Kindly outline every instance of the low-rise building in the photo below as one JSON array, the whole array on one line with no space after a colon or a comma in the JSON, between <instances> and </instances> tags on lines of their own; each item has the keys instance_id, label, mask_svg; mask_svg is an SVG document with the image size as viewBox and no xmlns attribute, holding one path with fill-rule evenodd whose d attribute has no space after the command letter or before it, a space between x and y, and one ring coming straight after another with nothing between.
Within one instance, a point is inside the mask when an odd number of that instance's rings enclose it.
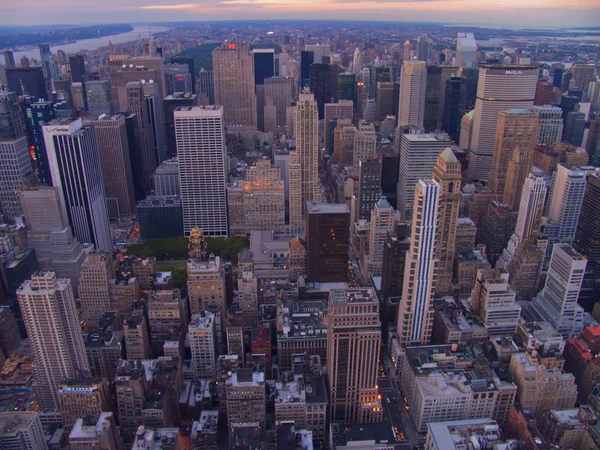
<instances>
[{"instance_id":1,"label":"low-rise building","mask_svg":"<svg viewBox=\"0 0 600 450\"><path fill-rule=\"evenodd\" d=\"M502 431L495 420L487 419L474 419L470 420L465 420L441 422L427 423L427 433L425 445L425 450L461 450L465 448L500 448L496 446L503 442L502 435Z\"/></svg>"},{"instance_id":2,"label":"low-rise building","mask_svg":"<svg viewBox=\"0 0 600 450\"><path fill-rule=\"evenodd\" d=\"M192 425L191 436L192 444L194 448L201 448L205 450L217 450L218 448L217 442L218 434L218 411L202 411L198 421L194 421Z\"/></svg>"},{"instance_id":3,"label":"low-rise building","mask_svg":"<svg viewBox=\"0 0 600 450\"><path fill-rule=\"evenodd\" d=\"M103 412L98 416L87 416L77 419L69 435L69 448L72 450L125 450L125 446L117 428L112 412Z\"/></svg>"}]
</instances>

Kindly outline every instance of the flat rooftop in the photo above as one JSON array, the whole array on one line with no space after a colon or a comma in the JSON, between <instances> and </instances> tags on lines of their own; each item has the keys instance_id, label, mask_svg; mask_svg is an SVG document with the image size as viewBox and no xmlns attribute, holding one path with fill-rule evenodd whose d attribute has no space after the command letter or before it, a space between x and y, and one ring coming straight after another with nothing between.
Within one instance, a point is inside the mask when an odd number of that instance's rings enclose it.
<instances>
[{"instance_id":1,"label":"flat rooftop","mask_svg":"<svg viewBox=\"0 0 600 450\"><path fill-rule=\"evenodd\" d=\"M350 211L348 207L345 203L316 203L308 200L307 205L307 210L309 214L350 214Z\"/></svg>"},{"instance_id":2,"label":"flat rooftop","mask_svg":"<svg viewBox=\"0 0 600 450\"><path fill-rule=\"evenodd\" d=\"M489 419L475 419L469 420L427 423L428 433L429 437L432 439L437 450L455 450L469 448L480 448L479 440L484 439L489 443L500 442L500 428L495 420Z\"/></svg>"},{"instance_id":3,"label":"flat rooftop","mask_svg":"<svg viewBox=\"0 0 600 450\"><path fill-rule=\"evenodd\" d=\"M334 304L363 303L380 303L373 288L350 288L348 289L335 289L330 291L330 296Z\"/></svg>"}]
</instances>

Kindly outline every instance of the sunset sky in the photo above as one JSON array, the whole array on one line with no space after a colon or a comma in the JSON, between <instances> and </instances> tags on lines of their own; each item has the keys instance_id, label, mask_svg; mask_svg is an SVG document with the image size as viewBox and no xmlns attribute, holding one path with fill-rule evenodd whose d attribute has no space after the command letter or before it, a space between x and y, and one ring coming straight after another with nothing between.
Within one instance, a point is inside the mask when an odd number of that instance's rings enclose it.
<instances>
[{"instance_id":1,"label":"sunset sky","mask_svg":"<svg viewBox=\"0 0 600 450\"><path fill-rule=\"evenodd\" d=\"M124 22L155 22L193 20L262 19L347 19L402 21L413 21L492 25L537 28L545 27L600 26L600 0L390 0L381 1L365 0L118 0L0 0L0 24L14 25L21 24L109 23Z\"/></svg>"}]
</instances>

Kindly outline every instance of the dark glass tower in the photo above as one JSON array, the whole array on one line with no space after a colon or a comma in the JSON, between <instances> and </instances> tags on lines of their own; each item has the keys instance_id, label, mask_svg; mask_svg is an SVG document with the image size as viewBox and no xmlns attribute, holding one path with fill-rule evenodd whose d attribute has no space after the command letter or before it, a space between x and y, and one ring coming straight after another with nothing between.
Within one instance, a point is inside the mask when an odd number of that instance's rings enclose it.
<instances>
[{"instance_id":1,"label":"dark glass tower","mask_svg":"<svg viewBox=\"0 0 600 450\"><path fill-rule=\"evenodd\" d=\"M18 96L24 95L28 95L32 96L36 99L48 100L48 96L46 88L46 81L41 67L20 67L6 70L7 83L10 91L16 92Z\"/></svg>"},{"instance_id":2,"label":"dark glass tower","mask_svg":"<svg viewBox=\"0 0 600 450\"><path fill-rule=\"evenodd\" d=\"M40 101L31 104L25 107L26 118L28 135L30 144L33 148L36 169L36 173L38 181L41 185L52 186L52 179L50 170L48 163L47 153L43 133L42 126L55 119L56 115L53 103L48 101Z\"/></svg>"},{"instance_id":3,"label":"dark glass tower","mask_svg":"<svg viewBox=\"0 0 600 450\"><path fill-rule=\"evenodd\" d=\"M302 51L301 54L301 80L300 86L302 87L306 86L310 86L310 79L311 77L310 72L310 68L314 61L314 52L310 51Z\"/></svg>"},{"instance_id":4,"label":"dark glass tower","mask_svg":"<svg viewBox=\"0 0 600 450\"><path fill-rule=\"evenodd\" d=\"M462 117L459 112L460 94L460 90L462 83L462 77L452 77L446 81L445 91L444 93L445 97L441 128L448 133L454 142L459 142L460 132L460 125Z\"/></svg>"},{"instance_id":5,"label":"dark glass tower","mask_svg":"<svg viewBox=\"0 0 600 450\"><path fill-rule=\"evenodd\" d=\"M254 69L254 77L255 85L264 85L264 79L273 77L275 74L275 68L274 53L273 49L256 49L252 51L253 55Z\"/></svg>"}]
</instances>

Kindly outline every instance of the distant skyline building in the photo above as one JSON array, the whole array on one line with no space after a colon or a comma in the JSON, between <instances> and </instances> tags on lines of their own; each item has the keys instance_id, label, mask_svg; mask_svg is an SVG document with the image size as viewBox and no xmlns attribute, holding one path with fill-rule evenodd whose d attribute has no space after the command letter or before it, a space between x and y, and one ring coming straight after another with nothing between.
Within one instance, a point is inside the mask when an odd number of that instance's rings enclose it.
<instances>
[{"instance_id":1,"label":"distant skyline building","mask_svg":"<svg viewBox=\"0 0 600 450\"><path fill-rule=\"evenodd\" d=\"M300 161L300 173L302 200L302 211L303 217L305 206L308 201L317 202L321 200L321 195L318 174L319 148L318 143L318 113L317 104L312 93L307 92L302 92L300 96L296 109L295 133L296 143L296 152Z\"/></svg>"},{"instance_id":2,"label":"distant skyline building","mask_svg":"<svg viewBox=\"0 0 600 450\"><path fill-rule=\"evenodd\" d=\"M541 144L550 146L555 143L562 141L563 125L562 110L560 107L552 105L544 105L542 106L534 106L533 110L539 113L539 124L537 140L537 144Z\"/></svg>"},{"instance_id":3,"label":"distant skyline building","mask_svg":"<svg viewBox=\"0 0 600 450\"><path fill-rule=\"evenodd\" d=\"M467 68L468 69L476 69L478 65L477 60L477 44L473 33L457 32L457 39L456 62L461 69Z\"/></svg>"},{"instance_id":4,"label":"distant skyline building","mask_svg":"<svg viewBox=\"0 0 600 450\"><path fill-rule=\"evenodd\" d=\"M419 180L415 189L414 204L414 213L412 219L412 232L410 248L406 256L402 296L397 315L398 342L401 347L413 345L428 345L431 341L434 314L433 305L437 284L436 280L439 272L439 245L437 241L439 221L440 197L440 186L438 182L430 180Z\"/></svg>"},{"instance_id":5,"label":"distant skyline building","mask_svg":"<svg viewBox=\"0 0 600 450\"><path fill-rule=\"evenodd\" d=\"M258 48L251 51L253 60L254 74L254 85L264 85L266 79L275 76L275 50L272 48Z\"/></svg>"},{"instance_id":6,"label":"distant skyline building","mask_svg":"<svg viewBox=\"0 0 600 450\"><path fill-rule=\"evenodd\" d=\"M516 108L529 108L533 106L539 70L537 66L515 65L496 66L492 65L484 65L480 68L473 120L473 129L471 138L468 175L474 179L487 181L493 164L494 143L499 112Z\"/></svg>"},{"instance_id":7,"label":"distant skyline building","mask_svg":"<svg viewBox=\"0 0 600 450\"><path fill-rule=\"evenodd\" d=\"M112 241L109 224L109 219L102 176L101 164L95 131L94 127L84 127L80 118L76 120L55 120L43 126L45 143L48 154L49 163L53 185L60 188L71 226L75 235L80 243L90 243L100 250L112 250Z\"/></svg>"},{"instance_id":8,"label":"distant skyline building","mask_svg":"<svg viewBox=\"0 0 600 450\"><path fill-rule=\"evenodd\" d=\"M38 182L42 185L48 186L52 186L52 179L49 165L48 164L48 158L43 131L43 126L57 117L53 102L41 100L26 106L25 109L29 144L33 146L34 162L34 168Z\"/></svg>"},{"instance_id":9,"label":"distant skyline building","mask_svg":"<svg viewBox=\"0 0 600 450\"><path fill-rule=\"evenodd\" d=\"M38 401L43 409L57 410L59 406L58 388L65 379L77 378L89 370L84 344L77 315L75 300L70 280L66 279L57 279L53 272L37 274L24 283L17 292L18 299L34 358L33 371L35 375Z\"/></svg>"},{"instance_id":10,"label":"distant skyline building","mask_svg":"<svg viewBox=\"0 0 600 450\"><path fill-rule=\"evenodd\" d=\"M226 42L220 47L215 48L212 53L215 96L215 105L222 105L223 119L226 126L238 125L257 126L257 119L256 96L254 86L253 60L249 50L249 44L245 42L234 43Z\"/></svg>"},{"instance_id":11,"label":"distant skyline building","mask_svg":"<svg viewBox=\"0 0 600 450\"><path fill-rule=\"evenodd\" d=\"M422 128L424 123L424 114L427 72L426 63L423 60L419 61L405 61L402 66L401 73L400 84L398 116L398 127L401 128L408 125L412 125L417 127Z\"/></svg>"},{"instance_id":12,"label":"distant skyline building","mask_svg":"<svg viewBox=\"0 0 600 450\"><path fill-rule=\"evenodd\" d=\"M174 112L181 195L183 213L184 235L188 237L193 227L200 227L207 236L227 236L228 230L226 192L225 154L226 150L223 124L224 118L223 106L196 106L194 107L179 107Z\"/></svg>"}]
</instances>

